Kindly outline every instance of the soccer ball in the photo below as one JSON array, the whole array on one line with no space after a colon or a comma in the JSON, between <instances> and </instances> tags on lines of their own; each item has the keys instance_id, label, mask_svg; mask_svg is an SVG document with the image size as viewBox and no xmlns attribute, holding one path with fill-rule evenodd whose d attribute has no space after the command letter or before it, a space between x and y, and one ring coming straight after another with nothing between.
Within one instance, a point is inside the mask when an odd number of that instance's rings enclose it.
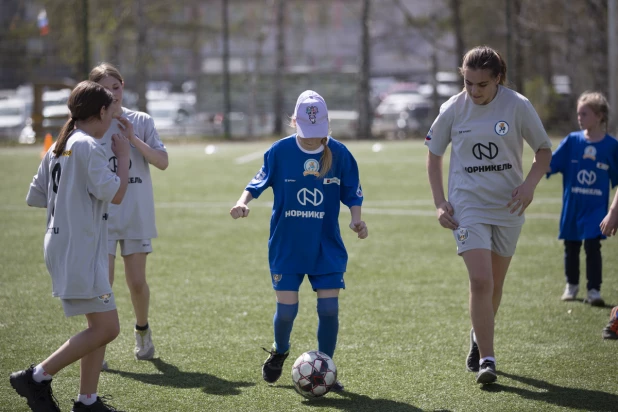
<instances>
[{"instance_id":1,"label":"soccer ball","mask_svg":"<svg viewBox=\"0 0 618 412\"><path fill-rule=\"evenodd\" d=\"M297 392L303 396L310 398L323 396L328 393L337 380L337 372L336 367L332 359L324 353L319 351L308 351L299 356L292 366L292 378L294 386Z\"/></svg>"}]
</instances>

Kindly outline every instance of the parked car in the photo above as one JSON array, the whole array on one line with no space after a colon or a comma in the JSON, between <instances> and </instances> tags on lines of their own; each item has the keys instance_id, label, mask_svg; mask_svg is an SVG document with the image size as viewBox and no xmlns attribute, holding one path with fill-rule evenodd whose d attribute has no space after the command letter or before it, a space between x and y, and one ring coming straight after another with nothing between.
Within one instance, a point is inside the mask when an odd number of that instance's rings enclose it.
<instances>
[{"instance_id":1,"label":"parked car","mask_svg":"<svg viewBox=\"0 0 618 412\"><path fill-rule=\"evenodd\" d=\"M431 102L424 96L418 93L396 93L388 96L379 104L375 111L372 127L372 133L375 137L391 139L402 139L426 133L429 126L430 119L428 119L431 107Z\"/></svg>"},{"instance_id":2,"label":"parked car","mask_svg":"<svg viewBox=\"0 0 618 412\"><path fill-rule=\"evenodd\" d=\"M67 104L72 89L61 89L59 90L52 90L46 91L42 94L43 108L43 129L48 130L54 133L58 132L66 122L70 115L70 111Z\"/></svg>"},{"instance_id":3,"label":"parked car","mask_svg":"<svg viewBox=\"0 0 618 412\"><path fill-rule=\"evenodd\" d=\"M357 111L347 110L329 110L328 114L331 133L335 139L346 138L350 139L357 137L359 115Z\"/></svg>"},{"instance_id":4,"label":"parked car","mask_svg":"<svg viewBox=\"0 0 618 412\"><path fill-rule=\"evenodd\" d=\"M31 131L30 122L31 124L29 104L26 101L18 99L4 99L0 101L0 139L8 141L17 141L24 140L24 143L28 143L32 139L29 139L28 126ZM21 134L25 135L20 139Z\"/></svg>"},{"instance_id":5,"label":"parked car","mask_svg":"<svg viewBox=\"0 0 618 412\"><path fill-rule=\"evenodd\" d=\"M179 136L187 134L186 129L190 124L193 113L190 107L181 102L170 100L153 100L147 102L147 110L149 114L153 119L157 130L160 136Z\"/></svg>"}]
</instances>

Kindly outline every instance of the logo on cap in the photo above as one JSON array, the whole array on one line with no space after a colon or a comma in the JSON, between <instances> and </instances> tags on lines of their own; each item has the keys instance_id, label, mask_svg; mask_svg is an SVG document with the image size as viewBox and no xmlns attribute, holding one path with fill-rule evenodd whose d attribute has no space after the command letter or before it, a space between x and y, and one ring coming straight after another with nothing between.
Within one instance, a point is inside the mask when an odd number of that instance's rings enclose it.
<instances>
[{"instance_id":1,"label":"logo on cap","mask_svg":"<svg viewBox=\"0 0 618 412\"><path fill-rule=\"evenodd\" d=\"M315 106L309 106L308 108L307 106L306 112L308 115L309 119L312 124L315 124L316 122L316 116L318 112L318 108Z\"/></svg>"}]
</instances>

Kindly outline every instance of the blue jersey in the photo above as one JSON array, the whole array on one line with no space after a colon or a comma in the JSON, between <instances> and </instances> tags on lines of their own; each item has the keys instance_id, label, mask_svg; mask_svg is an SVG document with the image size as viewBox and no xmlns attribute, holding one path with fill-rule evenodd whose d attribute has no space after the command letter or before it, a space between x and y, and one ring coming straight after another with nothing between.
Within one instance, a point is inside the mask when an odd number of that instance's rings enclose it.
<instances>
[{"instance_id":1,"label":"blue jersey","mask_svg":"<svg viewBox=\"0 0 618 412\"><path fill-rule=\"evenodd\" d=\"M590 142L585 138L583 130L568 135L560 144L553 155L547 177L555 173L563 173L563 206L561 215L559 239L572 240L582 240L603 237L599 225L607 213L610 189L618 184L618 140L608 135L598 142Z\"/></svg>"},{"instance_id":2,"label":"blue jersey","mask_svg":"<svg viewBox=\"0 0 618 412\"><path fill-rule=\"evenodd\" d=\"M319 177L320 163L322 152L308 152L301 148L296 140L296 135L291 135L274 143L264 156L263 166L246 188L255 199L268 187L273 187L274 201L270 226L269 249L269 261L271 274L300 274L319 275L346 271L348 256L341 237L338 220L341 202L349 207L362 205L363 197L357 164L353 156L343 144L330 137L327 144L332 153L332 167L325 177Z\"/></svg>"}]
</instances>

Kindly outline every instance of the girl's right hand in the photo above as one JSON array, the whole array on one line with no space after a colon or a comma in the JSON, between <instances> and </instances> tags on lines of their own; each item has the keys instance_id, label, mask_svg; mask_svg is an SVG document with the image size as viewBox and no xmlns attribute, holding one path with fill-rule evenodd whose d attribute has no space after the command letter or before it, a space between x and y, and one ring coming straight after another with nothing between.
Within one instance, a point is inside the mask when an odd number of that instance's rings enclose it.
<instances>
[{"instance_id":1,"label":"girl's right hand","mask_svg":"<svg viewBox=\"0 0 618 412\"><path fill-rule=\"evenodd\" d=\"M438 219L442 227L453 230L457 229L459 223L452 217L454 214L454 210L452 206L447 200L439 204L436 210Z\"/></svg>"},{"instance_id":2,"label":"girl's right hand","mask_svg":"<svg viewBox=\"0 0 618 412\"><path fill-rule=\"evenodd\" d=\"M129 141L124 135L120 134L113 134L112 137L112 146L111 144L112 151L117 158L125 157L129 157L130 153L130 146Z\"/></svg>"},{"instance_id":3,"label":"girl's right hand","mask_svg":"<svg viewBox=\"0 0 618 412\"><path fill-rule=\"evenodd\" d=\"M235 206L230 209L230 215L231 215L233 219L243 218L247 217L250 211L249 207L245 204L241 203L237 203Z\"/></svg>"}]
</instances>

